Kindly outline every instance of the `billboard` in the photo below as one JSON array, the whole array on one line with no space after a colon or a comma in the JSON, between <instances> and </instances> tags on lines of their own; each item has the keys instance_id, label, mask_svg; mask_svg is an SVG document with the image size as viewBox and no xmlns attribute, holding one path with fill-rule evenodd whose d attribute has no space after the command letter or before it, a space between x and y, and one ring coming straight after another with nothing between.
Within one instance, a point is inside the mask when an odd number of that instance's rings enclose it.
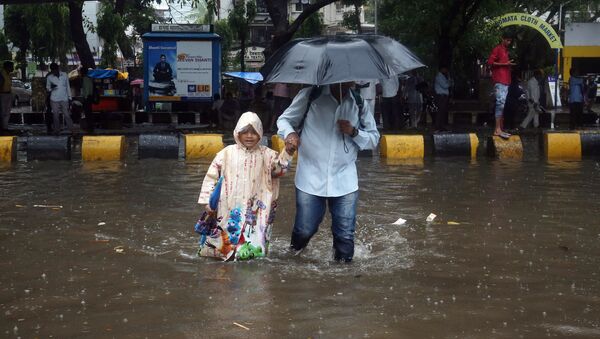
<instances>
[{"instance_id":1,"label":"billboard","mask_svg":"<svg viewBox=\"0 0 600 339\"><path fill-rule=\"evenodd\" d=\"M207 41L165 40L161 41L147 41L147 61L148 97L149 101L191 101L200 99L211 98L213 93L213 66L212 41Z\"/></svg>"}]
</instances>

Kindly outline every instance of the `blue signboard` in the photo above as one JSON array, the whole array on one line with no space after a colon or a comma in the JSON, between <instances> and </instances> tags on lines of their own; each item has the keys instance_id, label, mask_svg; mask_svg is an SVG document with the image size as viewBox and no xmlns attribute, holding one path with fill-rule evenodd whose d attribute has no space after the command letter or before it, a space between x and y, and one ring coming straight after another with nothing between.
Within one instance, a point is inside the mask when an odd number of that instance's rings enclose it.
<instances>
[{"instance_id":1,"label":"blue signboard","mask_svg":"<svg viewBox=\"0 0 600 339\"><path fill-rule=\"evenodd\" d=\"M221 62L220 37L213 33L172 33L148 33L143 36L144 42L144 97L146 102L181 101L211 101L214 94L220 92L220 68Z\"/></svg>"}]
</instances>

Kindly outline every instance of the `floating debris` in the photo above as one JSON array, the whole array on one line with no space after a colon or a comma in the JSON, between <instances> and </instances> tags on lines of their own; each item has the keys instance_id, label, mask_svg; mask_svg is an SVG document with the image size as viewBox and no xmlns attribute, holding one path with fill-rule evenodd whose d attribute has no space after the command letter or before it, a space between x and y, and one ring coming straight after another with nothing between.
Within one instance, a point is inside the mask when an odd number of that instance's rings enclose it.
<instances>
[{"instance_id":1,"label":"floating debris","mask_svg":"<svg viewBox=\"0 0 600 339\"><path fill-rule=\"evenodd\" d=\"M46 208L57 209L61 209L64 207L61 205L39 205L35 204L37 205L33 205L33 207L40 208Z\"/></svg>"},{"instance_id":2,"label":"floating debris","mask_svg":"<svg viewBox=\"0 0 600 339\"><path fill-rule=\"evenodd\" d=\"M432 213L426 218L427 223L428 222L432 222L435 219L437 215Z\"/></svg>"},{"instance_id":3,"label":"floating debris","mask_svg":"<svg viewBox=\"0 0 600 339\"><path fill-rule=\"evenodd\" d=\"M249 331L251 329L247 327L236 322L233 322L233 324L239 327Z\"/></svg>"},{"instance_id":4,"label":"floating debris","mask_svg":"<svg viewBox=\"0 0 600 339\"><path fill-rule=\"evenodd\" d=\"M458 222L452 221L448 221L447 224L450 225L460 225L460 223Z\"/></svg>"},{"instance_id":5,"label":"floating debris","mask_svg":"<svg viewBox=\"0 0 600 339\"><path fill-rule=\"evenodd\" d=\"M405 224L407 220L403 219L404 218L400 218L393 223L395 225L401 225Z\"/></svg>"},{"instance_id":6,"label":"floating debris","mask_svg":"<svg viewBox=\"0 0 600 339\"><path fill-rule=\"evenodd\" d=\"M107 224L104 222L100 222L99 221L98 226L103 226Z\"/></svg>"},{"instance_id":7,"label":"floating debris","mask_svg":"<svg viewBox=\"0 0 600 339\"><path fill-rule=\"evenodd\" d=\"M114 247L114 251L117 253L124 254L124 246L120 246L122 245Z\"/></svg>"}]
</instances>

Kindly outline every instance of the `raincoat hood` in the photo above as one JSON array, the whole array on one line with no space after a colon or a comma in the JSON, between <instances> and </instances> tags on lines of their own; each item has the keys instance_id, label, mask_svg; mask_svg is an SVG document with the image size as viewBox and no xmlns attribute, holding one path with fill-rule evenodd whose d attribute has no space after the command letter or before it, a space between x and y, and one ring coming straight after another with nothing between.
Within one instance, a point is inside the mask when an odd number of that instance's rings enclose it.
<instances>
[{"instance_id":1,"label":"raincoat hood","mask_svg":"<svg viewBox=\"0 0 600 339\"><path fill-rule=\"evenodd\" d=\"M233 132L233 135L237 145L242 147L246 147L240 141L238 136L241 130L243 130L246 126L251 125L258 134L261 140L263 135L263 130L262 123L259 117L256 113L252 112L246 112L241 115ZM261 144L259 142L257 145Z\"/></svg>"}]
</instances>

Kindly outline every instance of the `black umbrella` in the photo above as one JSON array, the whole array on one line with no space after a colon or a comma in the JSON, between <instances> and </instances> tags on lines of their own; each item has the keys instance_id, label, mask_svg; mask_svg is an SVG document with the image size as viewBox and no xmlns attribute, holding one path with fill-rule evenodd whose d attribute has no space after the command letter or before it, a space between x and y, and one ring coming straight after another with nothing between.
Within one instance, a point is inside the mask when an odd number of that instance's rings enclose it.
<instances>
[{"instance_id":1,"label":"black umbrella","mask_svg":"<svg viewBox=\"0 0 600 339\"><path fill-rule=\"evenodd\" d=\"M292 83L315 85L323 85L360 80L384 79L424 66L414 54L399 42L387 37L376 35L343 35L339 36L319 37L304 39L295 39L282 46L273 56L268 59L260 71L263 76L265 82Z\"/></svg>"}]
</instances>

